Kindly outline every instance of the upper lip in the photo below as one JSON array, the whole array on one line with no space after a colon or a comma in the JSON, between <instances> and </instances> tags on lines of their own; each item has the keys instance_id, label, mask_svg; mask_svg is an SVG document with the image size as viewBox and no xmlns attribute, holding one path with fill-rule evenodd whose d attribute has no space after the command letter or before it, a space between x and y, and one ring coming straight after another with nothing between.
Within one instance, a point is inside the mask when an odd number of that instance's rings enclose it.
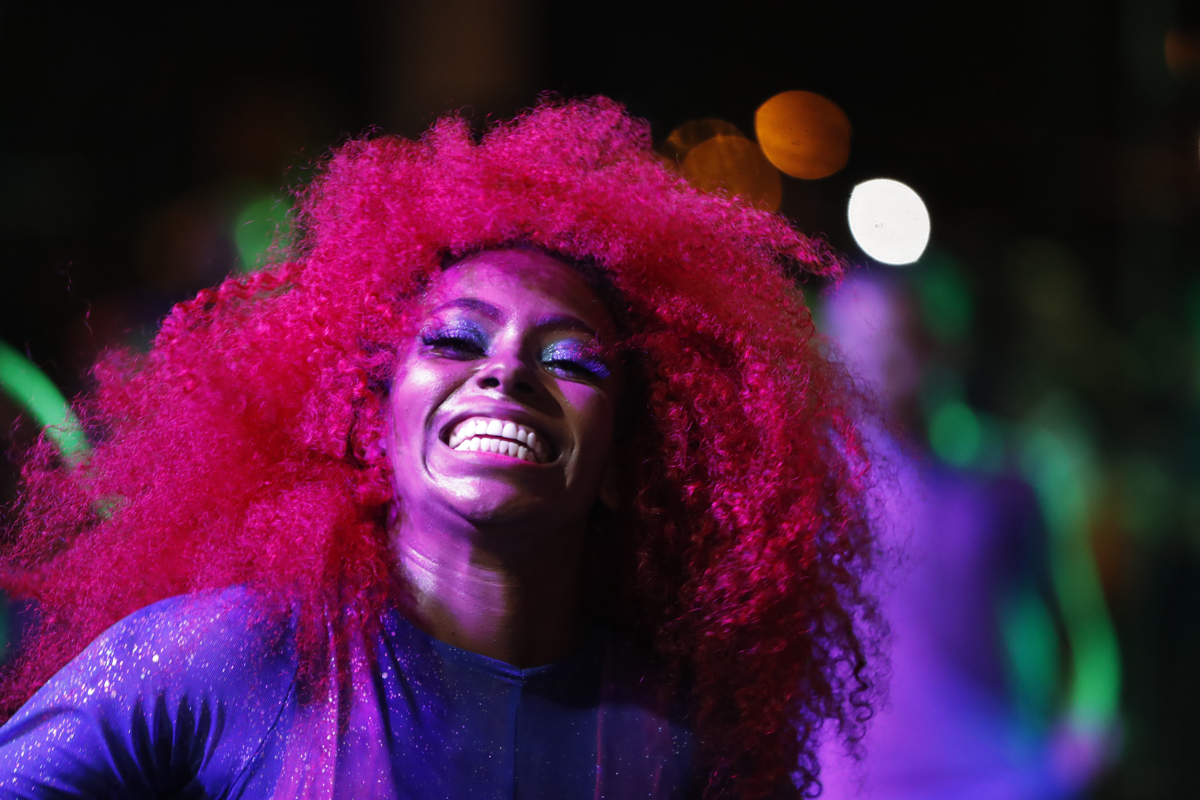
<instances>
[{"instance_id":1,"label":"upper lip","mask_svg":"<svg viewBox=\"0 0 1200 800\"><path fill-rule=\"evenodd\" d=\"M488 417L512 422L533 430L548 447L548 454L545 464L557 459L562 449L556 438L548 433L544 425L540 422L528 411L518 406L493 405L460 410L452 415L439 431L438 437L444 444L448 443L450 435L459 424L473 417Z\"/></svg>"}]
</instances>

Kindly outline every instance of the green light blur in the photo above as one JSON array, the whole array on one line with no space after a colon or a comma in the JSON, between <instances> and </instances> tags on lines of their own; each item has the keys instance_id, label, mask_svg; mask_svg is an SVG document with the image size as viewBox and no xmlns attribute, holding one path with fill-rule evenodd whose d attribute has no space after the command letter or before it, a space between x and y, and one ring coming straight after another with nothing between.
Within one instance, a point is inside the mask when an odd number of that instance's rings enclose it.
<instances>
[{"instance_id":1,"label":"green light blur","mask_svg":"<svg viewBox=\"0 0 1200 800\"><path fill-rule=\"evenodd\" d=\"M235 219L233 236L239 255L240 268L247 273L266 264L272 248L284 249L290 244L291 230L291 205L272 194L254 196L242 209Z\"/></svg>"},{"instance_id":2,"label":"green light blur","mask_svg":"<svg viewBox=\"0 0 1200 800\"><path fill-rule=\"evenodd\" d=\"M965 401L965 387L961 373L948 365L934 363L926 373L920 392L920 403L926 422L930 447L939 458L957 467L968 467L992 474L1002 472L1006 466L1006 451L1004 425L996 418L971 408Z\"/></svg>"},{"instance_id":3,"label":"green light blur","mask_svg":"<svg viewBox=\"0 0 1200 800\"><path fill-rule=\"evenodd\" d=\"M39 423L67 461L75 464L89 453L89 445L76 417L65 399L51 380L23 355L4 342L0 342L0 389Z\"/></svg>"},{"instance_id":4,"label":"green light blur","mask_svg":"<svg viewBox=\"0 0 1200 800\"><path fill-rule=\"evenodd\" d=\"M990 474L1000 474L1008 468L1007 455L1007 437L1004 423L993 416L976 411L976 415L981 427L981 444L973 464L975 468Z\"/></svg>"},{"instance_id":5,"label":"green light blur","mask_svg":"<svg viewBox=\"0 0 1200 800\"><path fill-rule=\"evenodd\" d=\"M1031 580L1027 580L1015 591L1000 600L998 612L1001 633L1008 657L1014 700L1018 714L1024 726L1038 734L1044 733L1053 718L1058 678L1058 668L1061 658L1058 635L1047 603Z\"/></svg>"},{"instance_id":6,"label":"green light blur","mask_svg":"<svg viewBox=\"0 0 1200 800\"><path fill-rule=\"evenodd\" d=\"M961 341L968 336L973 314L971 295L961 270L954 258L943 252L927 253L921 260L914 275L924 325L941 343L953 343Z\"/></svg>"},{"instance_id":7,"label":"green light blur","mask_svg":"<svg viewBox=\"0 0 1200 800\"><path fill-rule=\"evenodd\" d=\"M814 326L821 332L825 332L825 317L826 303L817 286L809 283L799 283L798 287L803 295L804 301L812 316Z\"/></svg>"},{"instance_id":8,"label":"green light blur","mask_svg":"<svg viewBox=\"0 0 1200 800\"><path fill-rule=\"evenodd\" d=\"M1021 471L1034 487L1048 525L1051 579L1060 606L1072 656L1072 672L1067 692L1067 722L1080 733L1097 734L1117 723L1121 678L1121 663L1115 632L1101 589L1098 570L1088 537L1088 516L1097 492L1097 456L1069 404L1049 403L1034 420L1011 434L1019 441ZM1057 637L1047 603L1031 584L999 602L999 620L1010 663L1014 693L1021 718L1034 729L1043 730L1051 718L1060 659ZM921 396L933 453L949 464L996 473L1005 468L1005 430L1001 422L970 408L964 400L961 376L945 365L931 369ZM1161 494L1161 471L1140 463L1132 473L1151 512Z\"/></svg>"},{"instance_id":9,"label":"green light blur","mask_svg":"<svg viewBox=\"0 0 1200 800\"><path fill-rule=\"evenodd\" d=\"M1070 407L1060 402L1051 402L1025 427L1021 450L1021 468L1037 493L1050 532L1050 567L1072 654L1073 672L1068 690L1068 722L1077 730L1097 733L1116 723L1121 681L1121 666L1116 637L1102 591L1097 567L1088 538L1088 513L1098 491L1097 460L1090 442Z\"/></svg>"},{"instance_id":10,"label":"green light blur","mask_svg":"<svg viewBox=\"0 0 1200 800\"><path fill-rule=\"evenodd\" d=\"M947 462L956 466L965 467L972 463L978 454L982 443L982 430L976 415L965 403L958 401L951 401L942 404L933 414L929 422L928 430L931 447L938 456Z\"/></svg>"},{"instance_id":11,"label":"green light blur","mask_svg":"<svg viewBox=\"0 0 1200 800\"><path fill-rule=\"evenodd\" d=\"M948 463L958 467L975 469L988 474L999 474L1007 467L1005 433L1002 423L990 415L977 411L959 399L947 399L933 406L928 415L928 435L931 448L937 456Z\"/></svg>"}]
</instances>

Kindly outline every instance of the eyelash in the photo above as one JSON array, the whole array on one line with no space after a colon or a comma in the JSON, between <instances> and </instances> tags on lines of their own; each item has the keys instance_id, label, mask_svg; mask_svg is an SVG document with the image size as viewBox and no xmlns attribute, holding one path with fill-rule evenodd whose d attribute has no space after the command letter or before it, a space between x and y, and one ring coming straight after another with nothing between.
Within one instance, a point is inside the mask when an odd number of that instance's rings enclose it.
<instances>
[{"instance_id":1,"label":"eyelash","mask_svg":"<svg viewBox=\"0 0 1200 800\"><path fill-rule=\"evenodd\" d=\"M436 329L421 334L422 344L445 356L464 359L486 355L486 340L480 331L470 328L455 328ZM572 376L584 375L597 379L606 379L610 374L610 369L602 359L586 352L580 352L571 347L552 346L543 351L541 362L549 368L565 372Z\"/></svg>"},{"instance_id":2,"label":"eyelash","mask_svg":"<svg viewBox=\"0 0 1200 800\"><path fill-rule=\"evenodd\" d=\"M483 355L486 351L486 342L484 336L477 330L470 328L461 328L455 327L438 329L423 333L421 337L422 342L425 346L440 352L447 351L445 354L455 353L463 355Z\"/></svg>"},{"instance_id":3,"label":"eyelash","mask_svg":"<svg viewBox=\"0 0 1200 800\"><path fill-rule=\"evenodd\" d=\"M576 351L572 348L562 348L561 350L553 346L543 352L542 360L544 364L553 365L560 365L559 369L564 369L573 374L584 373L594 378L603 379L609 376L610 370L603 360L596 356L588 353ZM560 353L560 357L554 357Z\"/></svg>"}]
</instances>

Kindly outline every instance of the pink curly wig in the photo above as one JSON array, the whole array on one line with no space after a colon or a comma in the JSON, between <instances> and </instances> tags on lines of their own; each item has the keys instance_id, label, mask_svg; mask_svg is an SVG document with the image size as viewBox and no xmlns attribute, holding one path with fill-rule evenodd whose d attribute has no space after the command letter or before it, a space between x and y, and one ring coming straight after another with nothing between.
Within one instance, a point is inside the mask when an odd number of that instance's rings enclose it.
<instances>
[{"instance_id":1,"label":"pink curly wig","mask_svg":"<svg viewBox=\"0 0 1200 800\"><path fill-rule=\"evenodd\" d=\"M843 374L823 357L792 269L836 275L840 262L821 244L799 234L780 217L692 188L653 159L647 126L607 99L548 102L474 141L464 121L443 118L419 143L386 136L342 145L300 199L301 243L286 261L249 276L236 276L173 309L147 355L111 354L95 369L96 387L79 409L97 446L86 463L71 469L56 463L44 441L25 466L25 486L6 553L4 587L38 602L39 621L0 686L0 712L6 715L107 626L131 611L167 596L236 584L251 585L299 613L302 651L319 653L334 618L369 619L397 597L387 536L389 468L377 445L396 353L412 330L415 301L448 260L479 249L516 245L537 247L602 271L611 285L636 401L629 404L633 434L619 445L626 457L627 505L613 528L620 547L600 582L601 613L644 644L678 686L687 686L710 796L768 797L817 788L816 732L828 720L852 738L869 715L871 607L860 586L871 552L864 449L856 429L857 403Z\"/></svg>"}]
</instances>

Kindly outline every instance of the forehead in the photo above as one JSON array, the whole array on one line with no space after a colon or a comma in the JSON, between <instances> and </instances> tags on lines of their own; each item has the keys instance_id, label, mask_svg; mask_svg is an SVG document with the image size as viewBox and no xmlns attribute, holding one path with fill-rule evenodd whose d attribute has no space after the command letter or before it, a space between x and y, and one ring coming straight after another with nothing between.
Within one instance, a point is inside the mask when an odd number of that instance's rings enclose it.
<instances>
[{"instance_id":1,"label":"forehead","mask_svg":"<svg viewBox=\"0 0 1200 800\"><path fill-rule=\"evenodd\" d=\"M482 252L468 257L445 270L430 288L427 298L430 308L455 300L468 299L481 300L499 309L507 317L519 317L528 314L568 314L579 318L595 330L611 330L613 326L611 315L601 299L572 266L557 258L537 251L515 250L496 250Z\"/></svg>"}]
</instances>

